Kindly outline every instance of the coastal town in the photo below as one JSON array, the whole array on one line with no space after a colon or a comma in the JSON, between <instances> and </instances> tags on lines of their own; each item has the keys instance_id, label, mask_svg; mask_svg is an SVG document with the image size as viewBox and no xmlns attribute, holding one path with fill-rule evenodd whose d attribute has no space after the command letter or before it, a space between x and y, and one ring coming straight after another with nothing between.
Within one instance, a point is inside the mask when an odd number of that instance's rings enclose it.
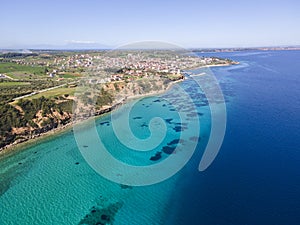
<instances>
[{"instance_id":1,"label":"coastal town","mask_svg":"<svg viewBox=\"0 0 300 225\"><path fill-rule=\"evenodd\" d=\"M63 54L58 51L38 51L38 53L30 51L26 51L26 53L3 53L0 57L0 63L13 63L19 65L35 67L45 67L45 74L50 78L67 78L64 75L68 74L70 79L73 75L76 78L82 75L91 68L99 70L105 70L114 69L119 72L108 78L107 82L116 80L114 78L122 79L122 77L131 76L143 77L152 74L158 74L162 73L169 74L180 74L185 70L199 67L234 63L232 60L226 59L222 59L215 57L199 57L195 55L176 54L176 52L156 51L157 52L147 51L121 51L123 50L109 51L103 50L103 51L73 52L63 52ZM0 78L11 78L6 74L1 74Z\"/></svg>"}]
</instances>

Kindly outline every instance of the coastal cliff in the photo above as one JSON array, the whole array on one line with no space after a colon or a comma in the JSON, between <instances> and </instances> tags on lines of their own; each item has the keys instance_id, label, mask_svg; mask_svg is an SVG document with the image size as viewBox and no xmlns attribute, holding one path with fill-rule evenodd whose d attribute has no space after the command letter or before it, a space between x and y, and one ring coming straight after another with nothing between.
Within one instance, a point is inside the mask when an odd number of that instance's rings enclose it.
<instances>
[{"instance_id":1,"label":"coastal cliff","mask_svg":"<svg viewBox=\"0 0 300 225\"><path fill-rule=\"evenodd\" d=\"M145 79L130 83L118 82L103 85L97 96L97 100L93 102L94 96L85 95L87 91L80 94L80 99L68 95L57 97L54 99L48 99L43 96L37 99L27 100L22 99L16 102L9 104L5 110L2 110L5 116L1 118L0 123L2 128L0 135L0 151L35 138L42 136L52 131L60 131L73 123L110 112L120 105L124 104L128 99L140 97L148 95L153 95L161 93L167 90L171 85L184 79L184 75L177 75L170 78L165 78L159 77L155 79ZM74 119L74 104L80 112Z\"/></svg>"}]
</instances>

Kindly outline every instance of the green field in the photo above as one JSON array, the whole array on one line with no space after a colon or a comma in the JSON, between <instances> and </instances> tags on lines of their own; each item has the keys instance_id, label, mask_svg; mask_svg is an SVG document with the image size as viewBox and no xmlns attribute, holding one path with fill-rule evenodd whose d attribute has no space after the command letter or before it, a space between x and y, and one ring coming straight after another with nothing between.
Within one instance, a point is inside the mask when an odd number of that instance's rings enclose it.
<instances>
[{"instance_id":1,"label":"green field","mask_svg":"<svg viewBox=\"0 0 300 225\"><path fill-rule=\"evenodd\" d=\"M82 75L74 73L67 73L63 74L59 74L60 79L61 78L64 78L69 79L69 78L73 79L77 78L82 77Z\"/></svg>"},{"instance_id":2,"label":"green field","mask_svg":"<svg viewBox=\"0 0 300 225\"><path fill-rule=\"evenodd\" d=\"M35 99L39 98L43 96L46 98L52 98L60 96L67 94L73 96L76 90L75 86L74 88L62 87L63 88L59 88L51 90L34 95L26 98L24 99Z\"/></svg>"},{"instance_id":3,"label":"green field","mask_svg":"<svg viewBox=\"0 0 300 225\"><path fill-rule=\"evenodd\" d=\"M0 62L0 73L4 73L15 78L19 78L22 74L25 75L45 75L45 67L39 66L21 65L20 65L16 63L8 62Z\"/></svg>"},{"instance_id":4,"label":"green field","mask_svg":"<svg viewBox=\"0 0 300 225\"><path fill-rule=\"evenodd\" d=\"M17 86L21 86L30 85L30 83L28 82L19 82L14 81L10 82L0 82L0 87L6 87Z\"/></svg>"}]
</instances>

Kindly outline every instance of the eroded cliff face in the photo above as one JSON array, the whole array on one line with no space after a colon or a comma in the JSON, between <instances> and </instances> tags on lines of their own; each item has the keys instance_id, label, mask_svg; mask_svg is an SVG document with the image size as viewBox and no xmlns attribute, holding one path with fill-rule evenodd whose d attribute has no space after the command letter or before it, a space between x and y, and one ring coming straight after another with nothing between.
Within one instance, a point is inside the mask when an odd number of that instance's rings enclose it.
<instances>
[{"instance_id":1,"label":"eroded cliff face","mask_svg":"<svg viewBox=\"0 0 300 225\"><path fill-rule=\"evenodd\" d=\"M68 112L64 112L58 113L55 109L51 109L51 112L47 114L43 114L42 110L38 111L38 112L34 117L34 119L30 120L24 126L18 127L11 127L10 132L6 132L4 136L0 136L1 140L1 144L0 149L11 144L17 144L36 137L40 136L40 135L56 128L62 127L71 122L72 114Z\"/></svg>"},{"instance_id":2,"label":"eroded cliff face","mask_svg":"<svg viewBox=\"0 0 300 225\"><path fill-rule=\"evenodd\" d=\"M119 105L124 103L129 97L137 97L150 94L157 94L162 92L169 88L172 83L184 79L184 76L164 77L156 76L139 79L129 82L112 82L98 87L98 92L88 91L81 93L80 97L68 96L62 96L49 99L43 97L31 100L23 100L9 104L5 113L5 119L1 121L1 127L5 127L0 134L0 151L9 146L14 145L39 136L52 130L62 128L73 121L82 120L109 112Z\"/></svg>"}]
</instances>

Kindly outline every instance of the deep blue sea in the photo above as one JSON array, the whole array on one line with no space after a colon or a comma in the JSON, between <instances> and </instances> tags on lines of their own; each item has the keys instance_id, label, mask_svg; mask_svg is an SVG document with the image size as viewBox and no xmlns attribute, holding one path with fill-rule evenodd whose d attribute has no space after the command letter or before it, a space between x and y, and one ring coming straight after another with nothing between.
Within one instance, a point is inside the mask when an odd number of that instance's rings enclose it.
<instances>
[{"instance_id":1,"label":"deep blue sea","mask_svg":"<svg viewBox=\"0 0 300 225\"><path fill-rule=\"evenodd\" d=\"M178 224L202 224L206 225L221 224L300 224L300 90L300 51L274 51L260 52L215 53L198 54L200 55L226 57L240 62L240 66L217 68L212 69L220 82L225 94L233 97L227 104L227 130L221 150L217 158L208 170L202 173L193 172L189 177L189 181L184 186L178 205Z\"/></svg>"},{"instance_id":2,"label":"deep blue sea","mask_svg":"<svg viewBox=\"0 0 300 225\"><path fill-rule=\"evenodd\" d=\"M112 117L108 114L94 121L96 130L112 156L128 164L152 166L171 158L191 156L186 165L170 178L156 184L145 186L138 186L115 183L95 172L84 158L81 152L92 153L98 149L91 138L93 134L89 127L84 128L82 140L76 142L74 130L68 130L61 134L47 138L0 157L0 224L60 224L122 224L213 225L259 225L263 224L286 225L300 224L300 60L300 51L245 51L226 53L196 53L200 56L213 56L229 58L240 62L240 64L226 67L215 67L210 70L218 80L226 102L227 118L225 137L219 153L208 169L199 173L198 166L210 134L212 115L203 90L198 87L193 79L188 79L177 85L163 95L139 99L128 116L129 126L136 137L144 139L151 137L150 129L163 130L159 120L151 123L151 118L158 117L164 121L167 134L160 144L146 152L133 151L114 134ZM116 178L134 176L127 171L110 168L109 175ZM119 130L124 137L130 137L124 128L126 120L120 120ZM163 171L155 171L156 175L150 171L147 177L160 176ZM193 78L205 83L205 75ZM188 151L195 146L194 155ZM194 74L202 72L195 69ZM180 89L188 95L181 94ZM199 121L201 126L197 131ZM147 142L142 147L147 148ZM179 116L178 111L184 112ZM140 178L137 172L136 179Z\"/></svg>"}]
</instances>

